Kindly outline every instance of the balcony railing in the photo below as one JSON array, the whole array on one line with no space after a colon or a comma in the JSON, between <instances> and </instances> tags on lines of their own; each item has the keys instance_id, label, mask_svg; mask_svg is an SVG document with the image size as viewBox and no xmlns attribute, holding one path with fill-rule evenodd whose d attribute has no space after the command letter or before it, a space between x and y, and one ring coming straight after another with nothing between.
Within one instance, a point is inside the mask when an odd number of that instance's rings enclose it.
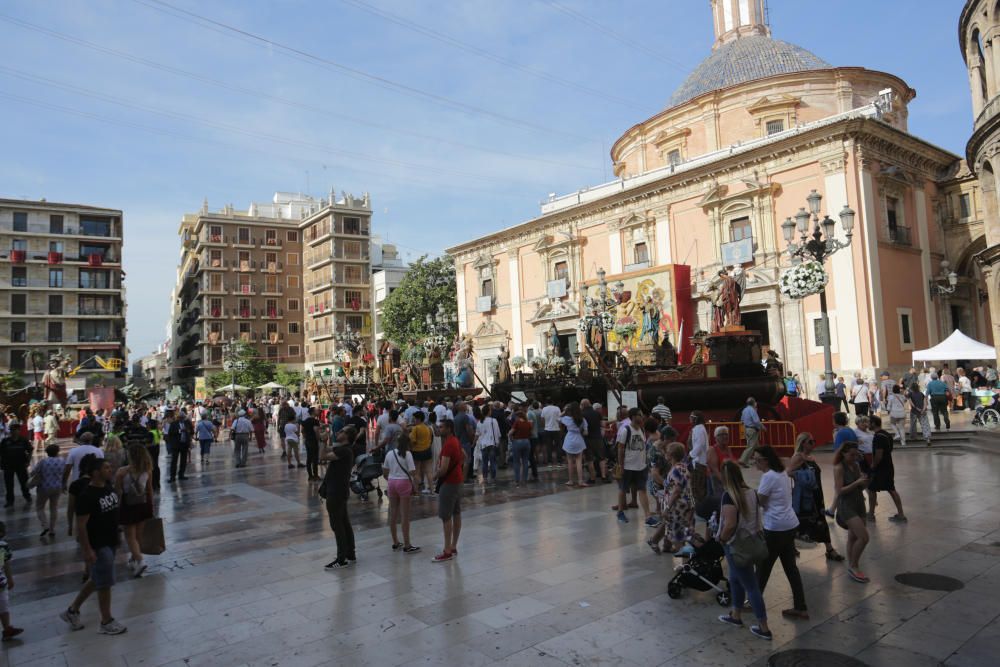
<instances>
[{"instance_id":1,"label":"balcony railing","mask_svg":"<svg viewBox=\"0 0 1000 667\"><path fill-rule=\"evenodd\" d=\"M0 231L55 236L81 236L101 238L121 238L116 229L111 229L110 233L106 234L78 227L65 227L61 230L54 230L46 225L42 226L32 225L25 229L15 229L11 223L8 223L0 225Z\"/></svg>"},{"instance_id":2,"label":"balcony railing","mask_svg":"<svg viewBox=\"0 0 1000 667\"><path fill-rule=\"evenodd\" d=\"M891 227L887 227L887 237L890 242L899 245L908 246L912 246L911 234L911 230L909 227L899 226L893 226Z\"/></svg>"},{"instance_id":3,"label":"balcony railing","mask_svg":"<svg viewBox=\"0 0 1000 667\"><path fill-rule=\"evenodd\" d=\"M0 278L0 288L9 288L13 287L24 288L68 289L119 290L121 285L115 283L97 282L86 280L82 281L64 280L51 284L48 279Z\"/></svg>"},{"instance_id":4,"label":"balcony railing","mask_svg":"<svg viewBox=\"0 0 1000 667\"><path fill-rule=\"evenodd\" d=\"M326 326L324 327L319 327L306 332L306 335L310 338L318 338L326 336L331 336L335 332L334 327L330 326Z\"/></svg>"}]
</instances>

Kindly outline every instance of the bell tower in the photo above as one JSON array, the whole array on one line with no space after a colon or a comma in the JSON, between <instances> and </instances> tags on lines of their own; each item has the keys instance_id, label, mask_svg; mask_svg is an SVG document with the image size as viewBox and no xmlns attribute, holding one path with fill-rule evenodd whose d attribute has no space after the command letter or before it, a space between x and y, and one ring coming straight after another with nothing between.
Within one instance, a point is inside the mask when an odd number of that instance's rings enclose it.
<instances>
[{"instance_id":1,"label":"bell tower","mask_svg":"<svg viewBox=\"0 0 1000 667\"><path fill-rule=\"evenodd\" d=\"M766 0L710 0L713 13L714 32L716 39L712 49L717 49L722 45L743 37L755 35L770 36L770 29L767 23L766 6Z\"/></svg>"}]
</instances>

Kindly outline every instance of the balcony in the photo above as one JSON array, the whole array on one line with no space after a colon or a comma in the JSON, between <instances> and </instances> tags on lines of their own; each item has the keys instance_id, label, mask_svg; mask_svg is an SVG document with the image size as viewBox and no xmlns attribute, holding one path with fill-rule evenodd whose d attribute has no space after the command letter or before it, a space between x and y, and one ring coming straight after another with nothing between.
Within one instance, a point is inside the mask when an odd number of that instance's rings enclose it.
<instances>
[{"instance_id":1,"label":"balcony","mask_svg":"<svg viewBox=\"0 0 1000 667\"><path fill-rule=\"evenodd\" d=\"M22 264L26 262L27 251L23 250L13 250L13 248L10 252L10 262L17 264Z\"/></svg>"},{"instance_id":2,"label":"balcony","mask_svg":"<svg viewBox=\"0 0 1000 667\"><path fill-rule=\"evenodd\" d=\"M273 296L280 295L283 293L283 287L280 285L270 285L266 284L261 288L261 295Z\"/></svg>"},{"instance_id":3,"label":"balcony","mask_svg":"<svg viewBox=\"0 0 1000 667\"><path fill-rule=\"evenodd\" d=\"M279 319L284 317L284 312L283 308L266 308L262 310L261 317L263 319Z\"/></svg>"},{"instance_id":4,"label":"balcony","mask_svg":"<svg viewBox=\"0 0 1000 667\"><path fill-rule=\"evenodd\" d=\"M80 316L118 316L122 314L122 306L92 306L86 305L78 307L76 314Z\"/></svg>"},{"instance_id":5,"label":"balcony","mask_svg":"<svg viewBox=\"0 0 1000 667\"><path fill-rule=\"evenodd\" d=\"M886 227L887 238L891 243L902 246L912 246L911 233L911 228L897 225L897 226Z\"/></svg>"},{"instance_id":6,"label":"balcony","mask_svg":"<svg viewBox=\"0 0 1000 667\"><path fill-rule=\"evenodd\" d=\"M366 243L359 251L351 251L349 252L342 246L335 247L334 258L338 260L349 261L363 261L367 262L369 258L369 249Z\"/></svg>"},{"instance_id":7,"label":"balcony","mask_svg":"<svg viewBox=\"0 0 1000 667\"><path fill-rule=\"evenodd\" d=\"M198 244L203 245L222 246L226 245L228 238L222 234L211 234L207 232L204 232L198 236Z\"/></svg>"},{"instance_id":8,"label":"balcony","mask_svg":"<svg viewBox=\"0 0 1000 667\"><path fill-rule=\"evenodd\" d=\"M368 298L363 297L360 299L347 299L345 295L341 294L337 294L334 301L334 307L339 310L361 311L366 312L370 310L370 302Z\"/></svg>"},{"instance_id":9,"label":"balcony","mask_svg":"<svg viewBox=\"0 0 1000 667\"><path fill-rule=\"evenodd\" d=\"M51 265L56 264L61 264L63 261L63 252L49 252L47 255L47 263Z\"/></svg>"},{"instance_id":10,"label":"balcony","mask_svg":"<svg viewBox=\"0 0 1000 667\"><path fill-rule=\"evenodd\" d=\"M324 279L307 281L305 283L306 290L312 293L332 288L333 282L329 277Z\"/></svg>"},{"instance_id":11,"label":"balcony","mask_svg":"<svg viewBox=\"0 0 1000 667\"><path fill-rule=\"evenodd\" d=\"M275 274L283 271L283 262L265 262L260 262L260 271L266 273Z\"/></svg>"},{"instance_id":12,"label":"balcony","mask_svg":"<svg viewBox=\"0 0 1000 667\"><path fill-rule=\"evenodd\" d=\"M257 242L255 237L251 236L247 237L237 236L232 238L233 246L237 248L253 248Z\"/></svg>"},{"instance_id":13,"label":"balcony","mask_svg":"<svg viewBox=\"0 0 1000 667\"><path fill-rule=\"evenodd\" d=\"M307 268L312 269L320 268L324 265L332 262L333 258L332 253L328 251L320 251L318 252L313 252L305 253L304 258L304 263Z\"/></svg>"},{"instance_id":14,"label":"balcony","mask_svg":"<svg viewBox=\"0 0 1000 667\"><path fill-rule=\"evenodd\" d=\"M312 226L305 231L304 237L306 241L310 246L314 246L323 241L331 238L332 227L328 218L324 223Z\"/></svg>"},{"instance_id":15,"label":"balcony","mask_svg":"<svg viewBox=\"0 0 1000 667\"><path fill-rule=\"evenodd\" d=\"M281 238L275 237L273 238L264 238L261 242L260 247L263 249L267 249L282 250L282 243Z\"/></svg>"},{"instance_id":16,"label":"balcony","mask_svg":"<svg viewBox=\"0 0 1000 667\"><path fill-rule=\"evenodd\" d=\"M312 340L316 340L331 337L336 332L333 326L324 326L306 332L307 337Z\"/></svg>"},{"instance_id":17,"label":"balcony","mask_svg":"<svg viewBox=\"0 0 1000 667\"><path fill-rule=\"evenodd\" d=\"M258 288L256 285L248 284L238 284L233 287L232 294L243 295L256 295L258 292Z\"/></svg>"},{"instance_id":18,"label":"balcony","mask_svg":"<svg viewBox=\"0 0 1000 667\"><path fill-rule=\"evenodd\" d=\"M17 277L19 278L0 278L0 289L8 288L44 289L105 290L120 290L120 284L104 282L96 282L92 280L85 280L81 282L69 280L64 280L57 284L50 284L48 279L28 279Z\"/></svg>"},{"instance_id":19,"label":"balcony","mask_svg":"<svg viewBox=\"0 0 1000 667\"><path fill-rule=\"evenodd\" d=\"M210 283L204 286L202 290L204 294L223 294L227 293L229 286L225 283L220 282L218 283Z\"/></svg>"},{"instance_id":20,"label":"balcony","mask_svg":"<svg viewBox=\"0 0 1000 667\"><path fill-rule=\"evenodd\" d=\"M307 308L310 315L318 316L326 314L332 312L332 302L325 302L317 304L311 305Z\"/></svg>"},{"instance_id":21,"label":"balcony","mask_svg":"<svg viewBox=\"0 0 1000 667\"><path fill-rule=\"evenodd\" d=\"M102 254L94 253L87 255L87 259L86 259L88 266L94 267L98 267L103 266L105 257Z\"/></svg>"},{"instance_id":22,"label":"balcony","mask_svg":"<svg viewBox=\"0 0 1000 667\"><path fill-rule=\"evenodd\" d=\"M57 236L81 236L91 238L120 239L121 237L113 226L107 230L107 233L99 229L84 227L65 227L61 230L57 230L50 228L46 222L44 225L30 225L27 230L19 229L14 229L11 223L0 225L0 232L23 234L37 236L44 236L48 237Z\"/></svg>"},{"instance_id":23,"label":"balcony","mask_svg":"<svg viewBox=\"0 0 1000 667\"><path fill-rule=\"evenodd\" d=\"M233 268L238 272L250 272L256 270L257 266L257 262L250 260L240 260L233 263Z\"/></svg>"}]
</instances>

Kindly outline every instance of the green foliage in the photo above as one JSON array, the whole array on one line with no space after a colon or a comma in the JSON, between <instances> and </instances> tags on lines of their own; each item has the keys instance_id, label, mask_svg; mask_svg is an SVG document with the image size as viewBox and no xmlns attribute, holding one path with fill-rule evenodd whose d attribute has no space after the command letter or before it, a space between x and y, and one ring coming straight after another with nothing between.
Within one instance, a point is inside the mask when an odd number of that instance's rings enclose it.
<instances>
[{"instance_id":1,"label":"green foliage","mask_svg":"<svg viewBox=\"0 0 1000 667\"><path fill-rule=\"evenodd\" d=\"M14 391L23 388L25 385L24 377L22 372L18 370L14 370L1 376L0 377L0 390L7 391Z\"/></svg>"},{"instance_id":2,"label":"green foliage","mask_svg":"<svg viewBox=\"0 0 1000 667\"><path fill-rule=\"evenodd\" d=\"M299 371L280 368L275 372L274 381L292 391L298 391L304 378L303 373Z\"/></svg>"},{"instance_id":3,"label":"green foliage","mask_svg":"<svg viewBox=\"0 0 1000 667\"><path fill-rule=\"evenodd\" d=\"M445 314L454 316L457 312L455 271L453 262L447 255L430 261L424 256L411 264L401 283L383 303L382 312L382 324L386 337L404 350L412 342L430 335L425 319L428 314L436 315L439 305L443 306ZM452 325L451 337L455 335L455 326Z\"/></svg>"},{"instance_id":4,"label":"green foliage","mask_svg":"<svg viewBox=\"0 0 1000 667\"><path fill-rule=\"evenodd\" d=\"M258 355L256 351L250 344L240 341L235 341L226 360L236 362L237 370L211 374L206 379L206 384L209 388L214 390L234 382L252 389L275 379L276 367L274 363Z\"/></svg>"},{"instance_id":5,"label":"green foliage","mask_svg":"<svg viewBox=\"0 0 1000 667\"><path fill-rule=\"evenodd\" d=\"M230 373L220 372L211 374L206 377L206 386L211 390L215 390L230 383L231 377Z\"/></svg>"}]
</instances>

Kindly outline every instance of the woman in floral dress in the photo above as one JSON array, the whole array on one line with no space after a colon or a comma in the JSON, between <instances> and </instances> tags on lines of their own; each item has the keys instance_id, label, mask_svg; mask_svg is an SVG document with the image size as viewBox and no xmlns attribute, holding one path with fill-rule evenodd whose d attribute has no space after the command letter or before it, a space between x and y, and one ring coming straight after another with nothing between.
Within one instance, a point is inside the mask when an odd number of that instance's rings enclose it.
<instances>
[{"instance_id":1,"label":"woman in floral dress","mask_svg":"<svg viewBox=\"0 0 1000 667\"><path fill-rule=\"evenodd\" d=\"M667 539L671 540L673 552L679 551L693 532L695 517L695 505L690 482L690 473L685 463L686 451L683 444L675 442L668 446L668 460L671 465L670 471L666 476L664 494L666 499L664 515L666 520Z\"/></svg>"}]
</instances>

